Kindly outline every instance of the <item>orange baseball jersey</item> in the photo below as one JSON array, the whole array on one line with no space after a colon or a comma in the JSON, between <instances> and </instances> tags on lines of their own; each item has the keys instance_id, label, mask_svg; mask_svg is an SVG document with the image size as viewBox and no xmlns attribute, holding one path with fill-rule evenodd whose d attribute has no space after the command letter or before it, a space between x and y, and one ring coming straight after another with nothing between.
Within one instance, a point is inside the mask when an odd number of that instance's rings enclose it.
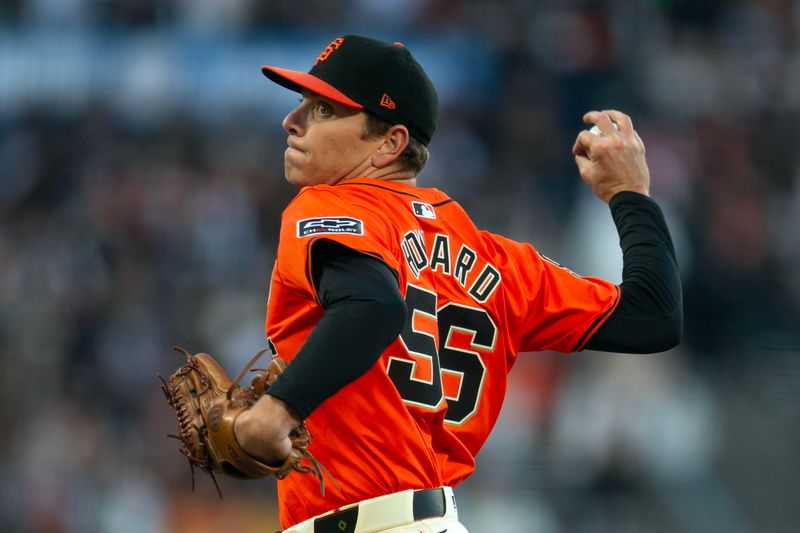
<instances>
[{"instance_id":1,"label":"orange baseball jersey","mask_svg":"<svg viewBox=\"0 0 800 533\"><path fill-rule=\"evenodd\" d=\"M461 206L440 191L361 177L333 186L321 185L304 188L285 210L268 304L266 332L278 355L290 362L324 312L317 299L310 273L310 246L318 239L332 240L379 259L395 272L409 313L404 329L368 372L322 403L305 421L313 437L310 450L337 480L339 487L326 483L326 496L321 498L317 481L310 476L291 475L278 483L282 525L286 527L339 506L401 490L459 484L474 470L474 459L494 426L506 393L507 375L520 351L554 350L564 352L578 351L614 308L619 298L619 287L601 279L581 277L539 254L533 247L476 228ZM348 356L331 345L329 356L331 365ZM354 322L351 334L358 335L360 325Z\"/></svg>"}]
</instances>

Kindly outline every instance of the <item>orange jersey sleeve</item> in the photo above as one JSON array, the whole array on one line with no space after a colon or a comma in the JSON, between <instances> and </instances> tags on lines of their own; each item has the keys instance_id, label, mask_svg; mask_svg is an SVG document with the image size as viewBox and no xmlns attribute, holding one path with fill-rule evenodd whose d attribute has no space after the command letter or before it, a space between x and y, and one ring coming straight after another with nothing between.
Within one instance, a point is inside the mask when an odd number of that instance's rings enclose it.
<instances>
[{"instance_id":1,"label":"orange jersey sleeve","mask_svg":"<svg viewBox=\"0 0 800 533\"><path fill-rule=\"evenodd\" d=\"M619 298L619 289L615 284L599 278L581 276L537 252L532 245L516 242L501 236L484 233L485 237L490 243L510 290L506 290L513 320L509 321L510 327L516 328L512 335L519 338L519 352L551 350L562 352L579 351L617 305Z\"/></svg>"},{"instance_id":2,"label":"orange jersey sleeve","mask_svg":"<svg viewBox=\"0 0 800 533\"><path fill-rule=\"evenodd\" d=\"M303 189L288 206L282 217L276 272L284 283L298 290L315 292L310 273L310 252L312 244L319 239L332 240L358 251L380 259L396 272L400 269L396 258L389 249L391 241L388 236L389 230L386 222L373 206L359 204L342 197L334 187L318 186Z\"/></svg>"}]
</instances>

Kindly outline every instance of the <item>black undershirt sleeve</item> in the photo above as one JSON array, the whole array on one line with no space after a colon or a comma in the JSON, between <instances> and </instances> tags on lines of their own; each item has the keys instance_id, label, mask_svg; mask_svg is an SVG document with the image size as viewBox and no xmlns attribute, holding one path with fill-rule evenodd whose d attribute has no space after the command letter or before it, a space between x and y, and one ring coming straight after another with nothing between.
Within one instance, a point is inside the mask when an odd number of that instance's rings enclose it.
<instances>
[{"instance_id":1,"label":"black undershirt sleeve","mask_svg":"<svg viewBox=\"0 0 800 533\"><path fill-rule=\"evenodd\" d=\"M647 196L627 191L616 194L608 203L619 234L623 258L623 268L620 300L617 307L585 345L584 349L629 353L653 353L667 350L678 344L682 335L683 321L682 291L680 277L673 244L663 214L657 204Z\"/></svg>"},{"instance_id":2,"label":"black undershirt sleeve","mask_svg":"<svg viewBox=\"0 0 800 533\"><path fill-rule=\"evenodd\" d=\"M406 317L406 307L394 272L382 261L333 242L321 240L313 244L311 256L313 279L324 314L304 344L285 371L268 390L269 394L287 402L303 420L326 399L368 371L377 361L384 350L401 333Z\"/></svg>"}]
</instances>

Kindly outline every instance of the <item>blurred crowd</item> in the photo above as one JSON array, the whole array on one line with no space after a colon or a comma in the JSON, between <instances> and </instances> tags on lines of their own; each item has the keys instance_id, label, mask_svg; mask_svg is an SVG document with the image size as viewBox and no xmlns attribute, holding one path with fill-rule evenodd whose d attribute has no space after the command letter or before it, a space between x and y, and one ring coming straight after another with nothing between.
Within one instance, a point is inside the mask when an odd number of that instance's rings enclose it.
<instances>
[{"instance_id":1,"label":"blurred crowd","mask_svg":"<svg viewBox=\"0 0 800 533\"><path fill-rule=\"evenodd\" d=\"M585 110L619 108L630 114L647 148L654 197L664 209L675 239L684 282L685 340L676 350L655 356L522 354L512 374L507 405L471 479L456 491L463 520L471 531L555 532L790 532L800 525L796 486L800 467L800 38L800 2L793 0L636 0L632 1L324 0L10 0L0 6L0 422L6 430L0 445L0 530L27 532L163 532L272 531L278 527L274 482L219 481L226 499L219 502L211 480L199 475L192 495L190 470L171 439L175 423L155 375L167 375L182 361L171 345L216 354L232 374L264 344L263 323L281 212L296 191L283 181L281 117L293 103L258 72L263 62L307 69L309 60L336 35L359 33L407 43L441 89L440 123L420 185L442 188L467 208L482 227L529 243L580 273L621 280L621 257L607 208L580 182L570 151Z\"/></svg>"}]
</instances>

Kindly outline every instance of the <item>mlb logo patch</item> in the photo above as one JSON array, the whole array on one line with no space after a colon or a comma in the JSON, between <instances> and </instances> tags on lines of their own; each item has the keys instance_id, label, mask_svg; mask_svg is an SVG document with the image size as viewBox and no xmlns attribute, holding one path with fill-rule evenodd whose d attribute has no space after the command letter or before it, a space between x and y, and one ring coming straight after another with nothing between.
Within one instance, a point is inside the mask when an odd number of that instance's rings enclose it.
<instances>
[{"instance_id":1,"label":"mlb logo patch","mask_svg":"<svg viewBox=\"0 0 800 533\"><path fill-rule=\"evenodd\" d=\"M432 219L436 219L436 215L432 205L425 203L413 201L412 206L414 212L416 216L423 218Z\"/></svg>"},{"instance_id":2,"label":"mlb logo patch","mask_svg":"<svg viewBox=\"0 0 800 533\"><path fill-rule=\"evenodd\" d=\"M359 235L363 235L363 221L349 217L317 217L298 221L297 232L297 237L304 237L324 233L347 233Z\"/></svg>"}]
</instances>

